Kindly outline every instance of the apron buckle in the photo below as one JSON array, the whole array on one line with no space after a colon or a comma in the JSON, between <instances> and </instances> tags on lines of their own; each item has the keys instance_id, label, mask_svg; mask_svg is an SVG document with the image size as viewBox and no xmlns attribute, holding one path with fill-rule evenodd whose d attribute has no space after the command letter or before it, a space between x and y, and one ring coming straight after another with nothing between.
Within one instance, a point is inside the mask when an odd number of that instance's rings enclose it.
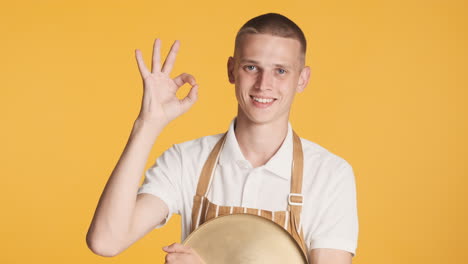
<instances>
[{"instance_id":1,"label":"apron buckle","mask_svg":"<svg viewBox=\"0 0 468 264\"><path fill-rule=\"evenodd\" d=\"M288 201L289 205L295 205L302 206L303 204L303 195L299 193L289 193L288 197ZM300 197L301 202L293 202L291 199L292 196Z\"/></svg>"}]
</instances>

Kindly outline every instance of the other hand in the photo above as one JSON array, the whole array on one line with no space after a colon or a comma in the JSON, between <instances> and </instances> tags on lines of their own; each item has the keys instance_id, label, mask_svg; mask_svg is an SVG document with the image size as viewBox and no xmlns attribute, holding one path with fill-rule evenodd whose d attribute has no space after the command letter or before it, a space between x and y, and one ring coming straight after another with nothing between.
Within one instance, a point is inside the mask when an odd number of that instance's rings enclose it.
<instances>
[{"instance_id":1,"label":"other hand","mask_svg":"<svg viewBox=\"0 0 468 264\"><path fill-rule=\"evenodd\" d=\"M164 247L163 246L163 250L169 254L166 255L165 262L167 264L205 264L205 263L200 256L196 253L194 249L188 246L185 246L179 243L174 243L168 246Z\"/></svg>"}]
</instances>

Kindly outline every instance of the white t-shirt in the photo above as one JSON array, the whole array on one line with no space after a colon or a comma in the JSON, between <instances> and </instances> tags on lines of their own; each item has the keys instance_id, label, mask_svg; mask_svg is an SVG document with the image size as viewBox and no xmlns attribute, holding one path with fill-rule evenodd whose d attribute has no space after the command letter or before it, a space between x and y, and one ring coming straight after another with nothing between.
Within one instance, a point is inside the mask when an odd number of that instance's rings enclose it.
<instances>
[{"instance_id":1,"label":"white t-shirt","mask_svg":"<svg viewBox=\"0 0 468 264\"><path fill-rule=\"evenodd\" d=\"M317 144L302 138L301 139L304 156L303 183L302 187L303 201L301 220L305 241L309 251L315 248L328 248L344 250L355 255L358 241L358 223L355 180L353 170L348 162ZM218 160L207 197L212 202L219 205L257 208L270 211L286 211L290 186L293 142L291 125L289 122L287 135L279 150L265 165L255 168L243 156L234 133L234 118L230 125L225 143ZM144 181L137 194L148 193L157 196L167 204L169 212L165 220L155 228L163 227L174 213L182 215L182 242L190 233L193 200L202 168L214 146L224 134L218 134L204 137L174 145L163 153L146 172Z\"/></svg>"}]
</instances>

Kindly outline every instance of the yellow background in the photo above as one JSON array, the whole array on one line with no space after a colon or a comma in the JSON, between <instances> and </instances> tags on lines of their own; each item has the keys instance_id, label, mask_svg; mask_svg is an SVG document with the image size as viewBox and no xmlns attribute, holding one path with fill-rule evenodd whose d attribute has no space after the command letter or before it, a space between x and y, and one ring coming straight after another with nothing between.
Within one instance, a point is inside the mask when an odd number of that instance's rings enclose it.
<instances>
[{"instance_id":1,"label":"yellow background","mask_svg":"<svg viewBox=\"0 0 468 264\"><path fill-rule=\"evenodd\" d=\"M191 110L168 126L155 144L147 163L147 169L161 153L175 143L225 131L236 112L234 90L226 75L226 60L232 53L235 33L247 19L266 12L279 12L289 17L302 27L308 40L307 64L312 68L311 82L305 91L296 98L290 121L298 134L325 147L350 162L354 169L356 178L360 229L357 253L353 263L427 263L462 263L468 248L468 219L467 196L463 193L467 185L467 65L467 1L363 1L211 1L15 1L3 2L0 9L0 48L1 186L0 263L162 263L165 257L161 247L180 240L180 216L174 216L167 227L153 231L117 257L105 258L93 254L86 246L85 236L102 190L123 150L140 106L143 89L133 51L139 48L149 66L154 37L162 38L164 58L174 39L182 40L173 75L185 72L193 74L200 85L199 100Z\"/></svg>"}]
</instances>

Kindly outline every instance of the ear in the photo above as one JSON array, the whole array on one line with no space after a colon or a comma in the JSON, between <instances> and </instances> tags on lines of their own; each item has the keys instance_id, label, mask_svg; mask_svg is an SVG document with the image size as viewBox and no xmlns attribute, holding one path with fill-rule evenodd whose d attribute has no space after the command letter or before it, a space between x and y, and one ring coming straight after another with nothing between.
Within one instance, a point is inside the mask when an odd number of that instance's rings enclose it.
<instances>
[{"instance_id":1,"label":"ear","mask_svg":"<svg viewBox=\"0 0 468 264\"><path fill-rule=\"evenodd\" d=\"M227 64L227 70L229 81L232 85L233 84L235 83L234 70L234 63L235 65L234 59L231 55L228 59Z\"/></svg>"},{"instance_id":2,"label":"ear","mask_svg":"<svg viewBox=\"0 0 468 264\"><path fill-rule=\"evenodd\" d=\"M296 91L298 93L302 92L306 87L309 81L310 77L310 72L311 74L310 68L309 66L305 66L302 70L300 74Z\"/></svg>"}]
</instances>

